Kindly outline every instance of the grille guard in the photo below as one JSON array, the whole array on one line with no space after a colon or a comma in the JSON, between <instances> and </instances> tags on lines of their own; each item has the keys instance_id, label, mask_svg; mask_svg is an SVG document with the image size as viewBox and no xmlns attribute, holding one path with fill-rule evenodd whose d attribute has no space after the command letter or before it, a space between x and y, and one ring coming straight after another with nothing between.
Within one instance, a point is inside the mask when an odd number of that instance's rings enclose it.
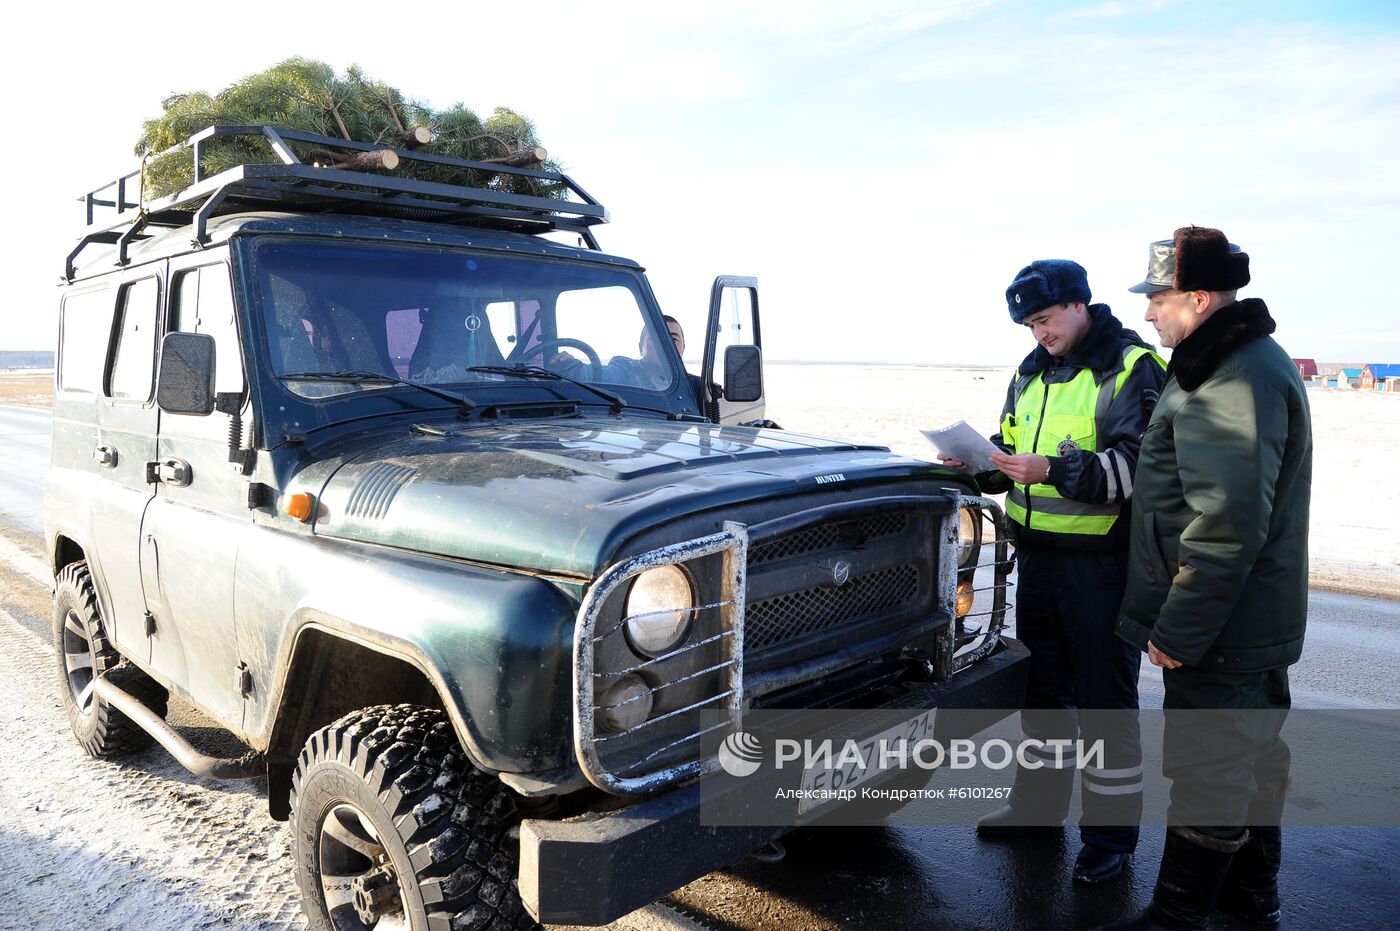
<instances>
[{"instance_id":1,"label":"grille guard","mask_svg":"<svg viewBox=\"0 0 1400 931\"><path fill-rule=\"evenodd\" d=\"M719 533L655 549L624 560L607 569L589 589L579 609L573 644L574 751L583 773L591 784L614 795L638 795L699 777L718 769L717 757L707 756L635 775L623 775L610 769L601 759L599 743L628 736L664 718L705 707L726 712L722 720L658 747L623 771L640 769L652 758L719 729L741 730L746 695L743 664L746 574L750 540L747 526L728 521ZM939 620L947 634L940 637L940 655L933 661L941 679L946 679L988 657L1002 644L1010 566L1008 529L1004 512L995 500L981 496L959 495L955 506L942 516L937 580L939 609L928 621ZM717 554L724 554L723 597L716 603L693 606L692 612L719 608L719 630L710 636L624 670L599 673L595 668L595 645L606 637L619 635L622 623L600 633L597 628L606 602L629 580L652 568L680 563ZM616 734L597 733L598 695L610 680L717 640L727 642L726 661L696 673L722 672L721 687L710 697ZM993 539L978 542L979 552L991 546L994 560L984 564L979 553L977 574L992 571L992 584L974 590L973 610L956 620L951 609L956 602L958 584L959 514L964 506L976 509L981 530L990 522ZM961 621L977 617L989 617L986 631L960 646L954 633ZM754 682L754 694L790 683Z\"/></svg>"},{"instance_id":2,"label":"grille guard","mask_svg":"<svg viewBox=\"0 0 1400 931\"><path fill-rule=\"evenodd\" d=\"M993 572L992 584L979 588L974 580L974 603L971 611L959 620L988 616L987 630L980 639L959 649L955 644L949 665L950 673L956 673L984 659L996 649L1005 628L1007 590L1012 586L1008 579L1014 560L1010 558L1008 524L1003 510L995 500L982 496L960 495L959 508L970 507L977 509L980 528L990 521L995 537L989 541L983 536L978 549L993 548L993 561L984 564L979 554L977 573L990 568ZM955 604L958 572L954 564L949 581L946 564L957 560L949 560L939 565L946 576L939 581L951 587L944 592L950 599L943 604ZM956 548L958 544L957 511L945 523L945 534L951 534L951 544ZM986 599L977 597L991 591L991 607L979 611Z\"/></svg>"},{"instance_id":3,"label":"grille guard","mask_svg":"<svg viewBox=\"0 0 1400 931\"><path fill-rule=\"evenodd\" d=\"M704 774L718 767L716 758L697 759L629 778L608 770L599 757L598 741L628 736L658 719L654 718L618 734L598 736L596 725L598 686L621 673L597 673L594 668L594 646L598 640L618 633L616 628L599 634L596 626L605 603L624 583L650 569L724 553L723 596L718 604L694 606L691 611L719 607L720 629L714 636L728 640L728 660L710 671L724 670L724 690L702 703L729 712L725 721L654 750L652 757L720 727L740 728L743 704L743 619L748 541L747 527L727 521L720 533L666 546L627 559L607 569L589 590L579 610L574 639L574 749L583 773L594 786L614 794L639 794ZM692 644L643 662L638 667L665 660L691 648ZM680 711L694 710L697 704Z\"/></svg>"}]
</instances>

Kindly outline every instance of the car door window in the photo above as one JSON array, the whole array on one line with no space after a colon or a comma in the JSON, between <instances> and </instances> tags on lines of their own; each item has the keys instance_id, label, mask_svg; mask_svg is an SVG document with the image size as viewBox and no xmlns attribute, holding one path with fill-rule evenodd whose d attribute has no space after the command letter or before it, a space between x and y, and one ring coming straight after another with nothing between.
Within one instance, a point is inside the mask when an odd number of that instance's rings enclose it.
<instances>
[{"instance_id":1,"label":"car door window","mask_svg":"<svg viewBox=\"0 0 1400 931\"><path fill-rule=\"evenodd\" d=\"M144 402L150 399L154 378L155 338L159 306L159 290L157 278L148 277L124 286L120 293L112 361L107 381L107 396L115 400L131 400Z\"/></svg>"},{"instance_id":2,"label":"car door window","mask_svg":"<svg viewBox=\"0 0 1400 931\"><path fill-rule=\"evenodd\" d=\"M243 394L245 384L231 287L227 265L219 263L182 271L174 279L170 330L209 335L215 340L215 391ZM228 415L214 414L206 416L167 414L163 415L161 432L165 434L218 439L227 439Z\"/></svg>"}]
</instances>

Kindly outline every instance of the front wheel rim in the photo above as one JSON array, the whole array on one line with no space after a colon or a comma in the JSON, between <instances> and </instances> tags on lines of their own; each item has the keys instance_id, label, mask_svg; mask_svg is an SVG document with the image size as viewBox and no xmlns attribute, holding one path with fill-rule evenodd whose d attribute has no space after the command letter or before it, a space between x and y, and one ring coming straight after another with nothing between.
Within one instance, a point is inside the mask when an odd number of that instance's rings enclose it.
<instances>
[{"instance_id":1,"label":"front wheel rim","mask_svg":"<svg viewBox=\"0 0 1400 931\"><path fill-rule=\"evenodd\" d=\"M402 881L370 819L356 805L342 801L329 809L322 820L318 834L318 857L321 888L332 927L339 931L409 931L411 924L403 904L405 899Z\"/></svg>"}]
</instances>

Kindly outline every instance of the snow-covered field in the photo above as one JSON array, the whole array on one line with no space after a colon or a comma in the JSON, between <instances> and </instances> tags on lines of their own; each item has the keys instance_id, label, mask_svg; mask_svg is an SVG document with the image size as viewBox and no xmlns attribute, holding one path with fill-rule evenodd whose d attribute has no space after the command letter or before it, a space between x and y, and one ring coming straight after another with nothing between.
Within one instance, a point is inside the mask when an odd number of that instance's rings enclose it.
<instances>
[{"instance_id":1,"label":"snow-covered field","mask_svg":"<svg viewBox=\"0 0 1400 931\"><path fill-rule=\"evenodd\" d=\"M1314 587L1400 598L1400 487L1391 470L1400 463L1400 394L1317 389L1308 391L1314 426L1314 472L1311 514L1311 583ZM1012 369L969 369L898 366L769 364L767 368L768 416L789 429L880 443L904 454L932 460L937 453L918 431L964 419L984 435L995 432Z\"/></svg>"}]
</instances>

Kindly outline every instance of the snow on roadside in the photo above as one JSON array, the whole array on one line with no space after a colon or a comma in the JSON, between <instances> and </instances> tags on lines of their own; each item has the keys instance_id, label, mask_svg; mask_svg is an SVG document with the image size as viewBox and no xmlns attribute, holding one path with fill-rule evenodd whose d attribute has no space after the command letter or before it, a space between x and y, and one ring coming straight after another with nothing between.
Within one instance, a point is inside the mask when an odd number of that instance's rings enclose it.
<instances>
[{"instance_id":1,"label":"snow on roadside","mask_svg":"<svg viewBox=\"0 0 1400 931\"><path fill-rule=\"evenodd\" d=\"M117 762L90 759L73 740L59 694L52 651L6 611L0 610L0 681L7 684L7 712L0 722L0 874L7 877L8 892L0 902L0 927L126 929L185 931L200 928L288 930L305 927L292 875L288 831L269 817L261 782L212 784L198 782L157 748Z\"/></svg>"}]
</instances>

